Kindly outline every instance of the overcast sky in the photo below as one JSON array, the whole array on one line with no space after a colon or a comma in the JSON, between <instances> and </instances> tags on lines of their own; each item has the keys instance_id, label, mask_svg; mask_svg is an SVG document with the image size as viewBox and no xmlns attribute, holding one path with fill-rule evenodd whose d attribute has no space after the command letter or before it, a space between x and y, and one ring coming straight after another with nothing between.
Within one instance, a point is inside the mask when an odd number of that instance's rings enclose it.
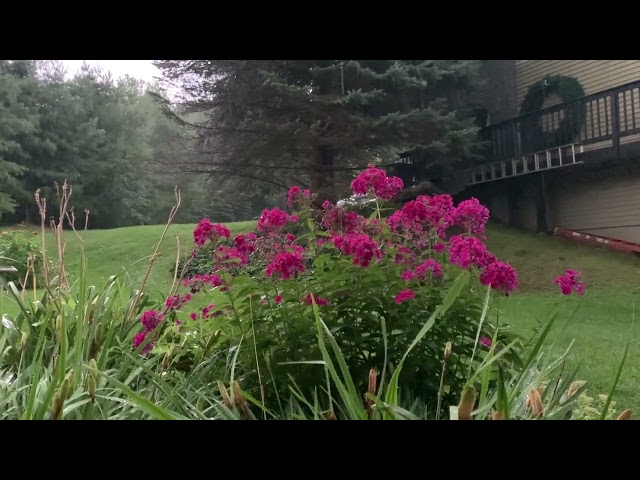
<instances>
[{"instance_id":1,"label":"overcast sky","mask_svg":"<svg viewBox=\"0 0 640 480\"><path fill-rule=\"evenodd\" d=\"M152 60L62 60L67 69L70 76L76 73L81 67L84 62L91 65L98 65L104 69L110 71L115 78L121 77L127 74L142 80L149 82L160 75L159 70L152 64Z\"/></svg>"}]
</instances>

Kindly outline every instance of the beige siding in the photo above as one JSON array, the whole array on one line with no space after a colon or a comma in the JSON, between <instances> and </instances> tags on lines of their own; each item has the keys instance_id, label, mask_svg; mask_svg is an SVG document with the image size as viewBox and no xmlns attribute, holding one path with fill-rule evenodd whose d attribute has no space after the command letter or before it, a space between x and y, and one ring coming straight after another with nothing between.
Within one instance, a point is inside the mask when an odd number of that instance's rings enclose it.
<instances>
[{"instance_id":1,"label":"beige siding","mask_svg":"<svg viewBox=\"0 0 640 480\"><path fill-rule=\"evenodd\" d=\"M633 242L640 243L640 175L618 170L605 178L601 176L579 179L567 177L556 183L553 190L553 208L554 226L562 227L602 236Z\"/></svg>"},{"instance_id":2,"label":"beige siding","mask_svg":"<svg viewBox=\"0 0 640 480\"><path fill-rule=\"evenodd\" d=\"M557 74L576 78L582 85L587 95L635 81L640 79L640 60L529 60L527 61L517 61L516 66L516 93L518 106L520 105L530 86L550 74Z\"/></svg>"}]
</instances>

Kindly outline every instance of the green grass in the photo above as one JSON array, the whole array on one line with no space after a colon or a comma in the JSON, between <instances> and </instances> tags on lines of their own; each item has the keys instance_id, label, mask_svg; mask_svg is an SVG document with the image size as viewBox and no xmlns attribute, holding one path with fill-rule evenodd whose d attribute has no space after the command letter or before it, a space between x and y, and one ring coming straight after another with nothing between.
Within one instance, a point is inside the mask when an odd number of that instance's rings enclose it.
<instances>
[{"instance_id":1,"label":"green grass","mask_svg":"<svg viewBox=\"0 0 640 480\"><path fill-rule=\"evenodd\" d=\"M634 256L578 245L566 239L536 235L493 224L487 232L489 249L500 258L510 262L520 274L521 289L508 298L499 298L500 317L519 333L527 335L533 333L533 329L544 322L553 305L560 301L562 316L568 316L578 303L582 302L577 316L567 330L558 337L558 348L566 348L575 337L573 359L582 363L580 377L590 382L589 392L593 395L608 392L629 335L640 284L640 259ZM128 268L128 278L135 285L140 284L147 265L147 260L139 261L151 255L164 226L146 226L107 230L95 230L86 233L85 242L90 284L102 285L107 278ZM146 291L151 295L165 295L171 283L170 270L174 264L177 250L176 233L180 239L183 254L191 250L193 225L176 225L171 227L160 249L161 254L150 277ZM633 340L615 399L619 409L633 408L636 413L640 413L640 398L636 399L634 393L640 390L640 378L637 371L640 366L640 349L637 325L633 333ZM585 297L563 297L556 286L550 283L568 267L582 271L587 290ZM79 265L79 241L72 232L66 232L67 245L66 252L67 269L72 282ZM0 295L0 313L15 313L15 305L5 295ZM253 227L252 222L229 224L234 234ZM51 252L56 251L52 235L48 234L48 244Z\"/></svg>"},{"instance_id":2,"label":"green grass","mask_svg":"<svg viewBox=\"0 0 640 480\"><path fill-rule=\"evenodd\" d=\"M518 272L521 282L520 291L508 298L500 299L499 308L502 312L502 318L519 333L526 335L544 321L554 304L560 301L562 316L566 319L581 301L578 313L567 330L558 337L558 350L568 347L571 340L575 339L572 358L581 363L580 377L589 382L591 396L608 393L628 339L632 334L630 350L615 397L618 409L633 408L635 414L640 413L640 399L636 394L640 389L640 361L639 326L635 325L632 333L631 326L636 310L640 309L640 260L636 256L577 244L567 239L530 234L494 224L488 233L488 248L499 257L511 263ZM585 297L562 297L557 286L550 283L568 267L582 272L586 287Z\"/></svg>"}]
</instances>

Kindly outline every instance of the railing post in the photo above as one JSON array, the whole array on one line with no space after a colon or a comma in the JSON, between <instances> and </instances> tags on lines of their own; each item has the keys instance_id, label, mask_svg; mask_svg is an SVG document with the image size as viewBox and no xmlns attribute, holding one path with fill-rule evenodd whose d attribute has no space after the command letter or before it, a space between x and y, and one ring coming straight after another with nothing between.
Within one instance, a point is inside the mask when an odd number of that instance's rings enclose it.
<instances>
[{"instance_id":1,"label":"railing post","mask_svg":"<svg viewBox=\"0 0 640 480\"><path fill-rule=\"evenodd\" d=\"M619 106L618 93L617 91L611 94L611 104L612 144L616 158L620 156L620 119Z\"/></svg>"}]
</instances>

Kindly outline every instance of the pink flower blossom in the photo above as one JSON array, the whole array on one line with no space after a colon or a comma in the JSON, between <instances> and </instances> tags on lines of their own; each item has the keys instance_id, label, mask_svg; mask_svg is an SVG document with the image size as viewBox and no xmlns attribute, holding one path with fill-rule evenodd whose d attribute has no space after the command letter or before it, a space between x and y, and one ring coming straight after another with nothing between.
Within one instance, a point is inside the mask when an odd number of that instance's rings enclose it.
<instances>
[{"instance_id":1,"label":"pink flower blossom","mask_svg":"<svg viewBox=\"0 0 640 480\"><path fill-rule=\"evenodd\" d=\"M191 288L191 293L195 293L199 292L202 287L206 284L208 284L214 287L224 286L224 280L217 274L197 274L190 278L185 278L183 281L183 286ZM221 291L225 291L224 287Z\"/></svg>"},{"instance_id":2,"label":"pink flower blossom","mask_svg":"<svg viewBox=\"0 0 640 480\"><path fill-rule=\"evenodd\" d=\"M446 244L439 242L434 245L434 251L437 253L443 252L446 248Z\"/></svg>"},{"instance_id":3,"label":"pink flower blossom","mask_svg":"<svg viewBox=\"0 0 640 480\"><path fill-rule=\"evenodd\" d=\"M278 276L284 280L289 279L305 271L304 260L303 255L304 251L302 247L298 247L291 251L282 251L277 254L275 258L267 267L265 273L267 277Z\"/></svg>"},{"instance_id":4,"label":"pink flower blossom","mask_svg":"<svg viewBox=\"0 0 640 480\"><path fill-rule=\"evenodd\" d=\"M288 223L296 223L300 219L294 215L290 215L283 211L277 208L270 209L264 209L258 221L257 228L260 231L267 232L282 231Z\"/></svg>"},{"instance_id":5,"label":"pink flower blossom","mask_svg":"<svg viewBox=\"0 0 640 480\"><path fill-rule=\"evenodd\" d=\"M411 251L411 249L407 247L402 246L398 248L398 252L394 258L394 262L399 265L409 265L413 266L415 263L417 257L415 253Z\"/></svg>"},{"instance_id":6,"label":"pink flower blossom","mask_svg":"<svg viewBox=\"0 0 640 480\"><path fill-rule=\"evenodd\" d=\"M221 314L221 311L213 311L216 307L216 305L212 303L203 308L201 313L201 317L204 319L208 319L217 316Z\"/></svg>"},{"instance_id":7,"label":"pink flower blossom","mask_svg":"<svg viewBox=\"0 0 640 480\"><path fill-rule=\"evenodd\" d=\"M442 270L442 266L436 261L432 259L426 259L422 264L417 267L415 271L416 275L422 279L424 279L428 271L435 277L441 277L443 273Z\"/></svg>"},{"instance_id":8,"label":"pink flower blossom","mask_svg":"<svg viewBox=\"0 0 640 480\"><path fill-rule=\"evenodd\" d=\"M489 210L484 206L475 198L471 198L461 202L454 211L454 223L462 227L470 233L479 234L483 233L486 225L489 219Z\"/></svg>"},{"instance_id":9,"label":"pink flower blossom","mask_svg":"<svg viewBox=\"0 0 640 480\"><path fill-rule=\"evenodd\" d=\"M519 286L518 278L516 273L512 266L505 262L499 261L495 261L488 264L480 276L480 280L483 285L489 285L494 289L501 289L506 294L508 294Z\"/></svg>"},{"instance_id":10,"label":"pink flower blossom","mask_svg":"<svg viewBox=\"0 0 640 480\"><path fill-rule=\"evenodd\" d=\"M417 276L415 272L410 270L402 272L401 277L402 280L406 281L410 281L416 278Z\"/></svg>"},{"instance_id":11,"label":"pink flower blossom","mask_svg":"<svg viewBox=\"0 0 640 480\"><path fill-rule=\"evenodd\" d=\"M394 298L394 300L396 304L400 304L406 301L414 299L416 296L415 292L409 289L407 289L400 291Z\"/></svg>"},{"instance_id":12,"label":"pink flower blossom","mask_svg":"<svg viewBox=\"0 0 640 480\"><path fill-rule=\"evenodd\" d=\"M281 304L283 300L283 297L280 295L276 295L274 298L274 303L277 304Z\"/></svg>"},{"instance_id":13,"label":"pink flower blossom","mask_svg":"<svg viewBox=\"0 0 640 480\"><path fill-rule=\"evenodd\" d=\"M327 210L331 208L334 205L329 200L325 200L322 204L322 208L323 210Z\"/></svg>"},{"instance_id":14,"label":"pink flower blossom","mask_svg":"<svg viewBox=\"0 0 640 480\"><path fill-rule=\"evenodd\" d=\"M248 264L249 260L248 256L238 248L228 247L224 245L221 245L211 254L214 261L216 270L227 270L235 268L240 268L245 266Z\"/></svg>"},{"instance_id":15,"label":"pink flower blossom","mask_svg":"<svg viewBox=\"0 0 640 480\"><path fill-rule=\"evenodd\" d=\"M486 246L478 238L461 235L456 235L450 238L449 250L450 260L452 264L459 266L464 269L468 269L475 266L481 268L495 260L495 257L487 251Z\"/></svg>"},{"instance_id":16,"label":"pink flower blossom","mask_svg":"<svg viewBox=\"0 0 640 480\"><path fill-rule=\"evenodd\" d=\"M425 245L426 243L423 238L430 231L434 232L437 236L444 237L447 229L452 223L453 201L450 195L436 195L431 197L426 195L422 195L415 200L406 202L401 209L392 214L387 220L389 226L393 232L402 232L410 239L418 238Z\"/></svg>"},{"instance_id":17,"label":"pink flower blossom","mask_svg":"<svg viewBox=\"0 0 640 480\"><path fill-rule=\"evenodd\" d=\"M491 348L492 344L493 344L492 339L486 336L484 336L480 338L479 343L482 346L487 348Z\"/></svg>"},{"instance_id":18,"label":"pink flower blossom","mask_svg":"<svg viewBox=\"0 0 640 480\"><path fill-rule=\"evenodd\" d=\"M369 193L373 193L377 197L388 200L392 198L400 192L404 186L403 181L398 177L387 177L386 171L376 168L375 166L371 166L361 172L355 180L351 184L353 192L358 195L365 195Z\"/></svg>"},{"instance_id":19,"label":"pink flower blossom","mask_svg":"<svg viewBox=\"0 0 640 480\"><path fill-rule=\"evenodd\" d=\"M150 310L143 313L140 319L140 321L144 327L146 331L151 331L157 328L163 318L163 314L155 310Z\"/></svg>"},{"instance_id":20,"label":"pink flower blossom","mask_svg":"<svg viewBox=\"0 0 640 480\"><path fill-rule=\"evenodd\" d=\"M167 298L165 304L166 308L170 310L175 310L179 309L183 305L188 302L192 299L192 294L188 293L183 296L179 295L173 295Z\"/></svg>"},{"instance_id":21,"label":"pink flower blossom","mask_svg":"<svg viewBox=\"0 0 640 480\"><path fill-rule=\"evenodd\" d=\"M189 318L193 321L195 321L197 318L198 317L196 313L194 312L193 312L189 314Z\"/></svg>"},{"instance_id":22,"label":"pink flower blossom","mask_svg":"<svg viewBox=\"0 0 640 480\"><path fill-rule=\"evenodd\" d=\"M313 303L313 299L315 299L315 302L317 306L322 306L329 305L330 301L326 298L318 297L310 293L309 293L304 297L303 302L308 305L312 305Z\"/></svg>"},{"instance_id":23,"label":"pink flower blossom","mask_svg":"<svg viewBox=\"0 0 640 480\"><path fill-rule=\"evenodd\" d=\"M234 239L234 246L245 255L249 255L255 251L254 239L250 239L246 235L238 234Z\"/></svg>"},{"instance_id":24,"label":"pink flower blossom","mask_svg":"<svg viewBox=\"0 0 640 480\"><path fill-rule=\"evenodd\" d=\"M308 190L303 190L298 186L292 186L289 190L287 197L287 207L292 208L295 206L303 204L311 197L311 192Z\"/></svg>"},{"instance_id":25,"label":"pink flower blossom","mask_svg":"<svg viewBox=\"0 0 640 480\"><path fill-rule=\"evenodd\" d=\"M205 244L208 239L213 242L221 238L230 238L230 230L226 227L220 224L213 224L207 217L199 222L194 230L193 234L196 245L201 246Z\"/></svg>"},{"instance_id":26,"label":"pink flower blossom","mask_svg":"<svg viewBox=\"0 0 640 480\"><path fill-rule=\"evenodd\" d=\"M343 254L352 256L354 264L364 268L368 267L371 262L374 258L381 259L382 253L375 243L372 238L365 234L352 233L341 236L334 236L332 240L334 244Z\"/></svg>"},{"instance_id":27,"label":"pink flower blossom","mask_svg":"<svg viewBox=\"0 0 640 480\"><path fill-rule=\"evenodd\" d=\"M333 233L341 233L346 234L360 231L365 222L365 218L355 212L351 212L339 207L334 207L326 212L322 220L322 226L330 232Z\"/></svg>"},{"instance_id":28,"label":"pink flower blossom","mask_svg":"<svg viewBox=\"0 0 640 480\"><path fill-rule=\"evenodd\" d=\"M295 242L296 240L296 236L292 233L287 233L285 237L288 242L291 243Z\"/></svg>"},{"instance_id":29,"label":"pink flower blossom","mask_svg":"<svg viewBox=\"0 0 640 480\"><path fill-rule=\"evenodd\" d=\"M584 283L580 281L581 276L580 272L573 270L569 269L565 271L565 274L559 276L555 279L553 283L558 284L563 295L569 295L574 292L579 295L585 294Z\"/></svg>"},{"instance_id":30,"label":"pink flower blossom","mask_svg":"<svg viewBox=\"0 0 640 480\"><path fill-rule=\"evenodd\" d=\"M133 345L134 349L139 348L145 340L148 332L138 332L133 339ZM154 345L154 341L149 341L143 349L141 353L145 355L151 351Z\"/></svg>"}]
</instances>

